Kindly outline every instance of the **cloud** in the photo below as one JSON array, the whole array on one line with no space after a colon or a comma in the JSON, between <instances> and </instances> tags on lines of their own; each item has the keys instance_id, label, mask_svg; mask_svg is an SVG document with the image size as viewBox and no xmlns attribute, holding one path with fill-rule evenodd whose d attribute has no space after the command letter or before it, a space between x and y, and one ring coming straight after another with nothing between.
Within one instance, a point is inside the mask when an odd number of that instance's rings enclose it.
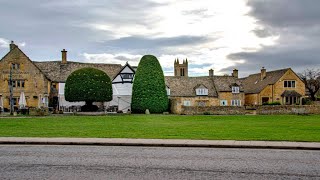
<instances>
[{"instance_id":1,"label":"cloud","mask_svg":"<svg viewBox=\"0 0 320 180\"><path fill-rule=\"evenodd\" d=\"M243 75L247 75L250 73L258 73L263 65L269 70L291 67L297 72L301 72L305 69L316 66L320 67L320 54L318 53L320 50L320 10L319 12L320 1L314 0L303 1L297 0L270 0L266 1L256 0L252 0L248 1L248 5L252 8L249 14L257 19L258 28L252 31L259 37L278 37L275 44L271 46L262 46L261 50L250 52L243 52L233 53L227 56L229 59L238 60L242 59L246 62L243 64L238 66L239 70L239 74L242 70Z\"/></svg>"},{"instance_id":2,"label":"cloud","mask_svg":"<svg viewBox=\"0 0 320 180\"><path fill-rule=\"evenodd\" d=\"M9 46L11 42L10 40L4 38L0 38L0 48L9 48ZM14 43L20 47L25 47L26 45L26 43L24 42L23 42Z\"/></svg>"}]
</instances>

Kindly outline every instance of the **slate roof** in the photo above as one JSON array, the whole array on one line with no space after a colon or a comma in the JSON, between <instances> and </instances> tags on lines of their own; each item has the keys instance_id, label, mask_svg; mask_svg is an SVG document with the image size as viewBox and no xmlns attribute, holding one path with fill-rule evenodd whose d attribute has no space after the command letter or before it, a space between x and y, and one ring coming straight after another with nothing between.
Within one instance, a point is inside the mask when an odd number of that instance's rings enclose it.
<instances>
[{"instance_id":1,"label":"slate roof","mask_svg":"<svg viewBox=\"0 0 320 180\"><path fill-rule=\"evenodd\" d=\"M94 68L99 69L107 73L111 80L112 79L113 79L121 69L123 67L119 64L104 64L88 63L84 63L68 61L66 64L62 64L61 61L51 61L39 62L33 61L33 62L51 81L58 82L64 82L66 81L68 76L74 71L85 67L90 67Z\"/></svg>"},{"instance_id":2,"label":"slate roof","mask_svg":"<svg viewBox=\"0 0 320 180\"><path fill-rule=\"evenodd\" d=\"M244 92L250 94L252 93L253 94L261 92L262 90L270 84L274 84L291 68L285 68L287 69L283 69L272 71L266 72L266 76L262 81L261 78L261 73L249 75L249 76L245 78L239 79L241 81L242 85L244 88Z\"/></svg>"},{"instance_id":3,"label":"slate roof","mask_svg":"<svg viewBox=\"0 0 320 180\"><path fill-rule=\"evenodd\" d=\"M231 92L232 90L232 85L236 84L239 85L240 83L237 79L231 76L216 76L212 77L208 76L200 77L186 77L170 76L166 76L165 79L166 84L170 89L170 94L171 96L182 97L191 97L196 96L196 94L195 89L199 87L206 87L208 90L208 96L211 97L218 97L218 93L221 92ZM240 86L240 90L242 91L242 89Z\"/></svg>"}]
</instances>

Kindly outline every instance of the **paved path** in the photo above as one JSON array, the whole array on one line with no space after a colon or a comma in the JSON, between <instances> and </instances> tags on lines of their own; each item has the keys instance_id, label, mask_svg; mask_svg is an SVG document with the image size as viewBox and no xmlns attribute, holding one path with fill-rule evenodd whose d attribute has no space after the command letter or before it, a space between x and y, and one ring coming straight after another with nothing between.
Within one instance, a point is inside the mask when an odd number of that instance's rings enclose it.
<instances>
[{"instance_id":1,"label":"paved path","mask_svg":"<svg viewBox=\"0 0 320 180\"><path fill-rule=\"evenodd\" d=\"M188 140L166 139L137 139L115 138L31 138L9 137L0 137L0 144L31 144L54 145L89 145L112 146L147 146L170 147L193 147L228 148L250 148L273 149L293 149L316 150L320 150L320 143L306 142L297 142L275 141L246 141L224 140Z\"/></svg>"}]
</instances>

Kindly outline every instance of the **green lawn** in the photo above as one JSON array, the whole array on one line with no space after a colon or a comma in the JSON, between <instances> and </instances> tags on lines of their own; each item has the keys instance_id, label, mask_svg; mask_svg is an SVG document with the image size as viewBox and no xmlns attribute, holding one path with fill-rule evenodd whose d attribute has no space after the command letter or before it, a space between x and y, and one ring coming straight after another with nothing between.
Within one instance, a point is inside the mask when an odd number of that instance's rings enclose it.
<instances>
[{"instance_id":1,"label":"green lawn","mask_svg":"<svg viewBox=\"0 0 320 180\"><path fill-rule=\"evenodd\" d=\"M87 137L110 138L153 138L176 139L200 139L223 140L268 140L277 141L281 140L290 141L311 141L320 142L320 115L300 116L295 115L259 116L189 116L165 115L126 115L124 116L57 116L26 118L0 118L0 136L5 137Z\"/></svg>"}]
</instances>

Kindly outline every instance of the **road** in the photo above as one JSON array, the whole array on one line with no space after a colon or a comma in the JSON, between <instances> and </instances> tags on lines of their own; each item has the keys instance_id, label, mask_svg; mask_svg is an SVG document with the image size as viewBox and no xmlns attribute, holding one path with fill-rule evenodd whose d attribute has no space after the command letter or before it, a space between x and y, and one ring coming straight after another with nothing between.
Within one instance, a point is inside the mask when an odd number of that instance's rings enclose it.
<instances>
[{"instance_id":1,"label":"road","mask_svg":"<svg viewBox=\"0 0 320 180\"><path fill-rule=\"evenodd\" d=\"M30 145L0 145L0 179L260 179L320 179L320 151L288 150L244 149L202 148L148 147L135 147L89 146L56 146L50 145L46 146Z\"/></svg>"}]
</instances>

